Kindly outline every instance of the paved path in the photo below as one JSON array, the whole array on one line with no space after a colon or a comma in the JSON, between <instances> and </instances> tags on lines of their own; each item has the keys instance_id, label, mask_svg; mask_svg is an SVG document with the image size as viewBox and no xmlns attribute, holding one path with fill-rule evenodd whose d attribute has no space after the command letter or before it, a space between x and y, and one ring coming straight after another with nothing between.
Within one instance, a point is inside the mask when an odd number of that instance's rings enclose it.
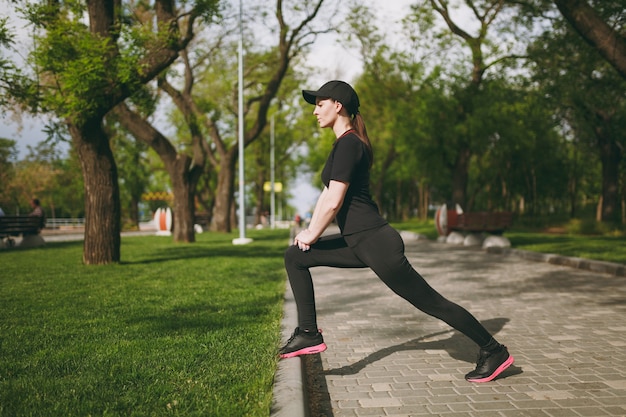
<instances>
[{"instance_id":1,"label":"paved path","mask_svg":"<svg viewBox=\"0 0 626 417\"><path fill-rule=\"evenodd\" d=\"M313 269L319 322L329 349L321 354L307 356L303 361L309 380L307 392L312 406L312 416L421 416L425 415L490 417L539 416L626 416L626 278L542 262L535 262L510 254L492 254L479 249L420 240L407 245L407 255L414 267L442 294L465 307L484 323L499 341L507 345L517 362L497 380L482 384L467 383L462 376L474 367L477 350L471 341L445 324L416 310L385 287L370 270ZM290 367L299 367L300 359L287 359ZM288 309L294 308L288 299Z\"/></svg>"}]
</instances>

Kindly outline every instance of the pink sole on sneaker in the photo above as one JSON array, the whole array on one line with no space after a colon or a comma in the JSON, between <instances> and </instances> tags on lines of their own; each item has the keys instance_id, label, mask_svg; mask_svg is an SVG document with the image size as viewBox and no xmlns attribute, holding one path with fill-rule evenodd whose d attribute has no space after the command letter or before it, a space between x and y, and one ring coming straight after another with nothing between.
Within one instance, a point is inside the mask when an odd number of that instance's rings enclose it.
<instances>
[{"instance_id":1,"label":"pink sole on sneaker","mask_svg":"<svg viewBox=\"0 0 626 417\"><path fill-rule=\"evenodd\" d=\"M292 352L284 354L280 354L281 359L282 358L289 358L298 356L302 355L320 353L326 350L327 348L328 347L324 344L326 343L322 343L317 345L305 348Z\"/></svg>"},{"instance_id":2,"label":"pink sole on sneaker","mask_svg":"<svg viewBox=\"0 0 626 417\"><path fill-rule=\"evenodd\" d=\"M473 379L467 379L467 381L477 383L488 382L494 379L515 362L513 356L509 356L509 358L496 369L492 374L488 376L483 378Z\"/></svg>"}]
</instances>

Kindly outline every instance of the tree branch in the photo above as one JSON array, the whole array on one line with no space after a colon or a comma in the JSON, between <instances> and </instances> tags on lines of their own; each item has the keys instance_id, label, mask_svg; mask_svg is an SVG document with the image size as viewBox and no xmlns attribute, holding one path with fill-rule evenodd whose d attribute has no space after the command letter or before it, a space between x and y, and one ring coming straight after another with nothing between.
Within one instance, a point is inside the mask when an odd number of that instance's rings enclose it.
<instances>
[{"instance_id":1,"label":"tree branch","mask_svg":"<svg viewBox=\"0 0 626 417\"><path fill-rule=\"evenodd\" d=\"M588 44L597 49L602 56L615 68L622 77L626 79L626 40L617 32L606 23L602 19L594 9L585 0L554 0L554 3L565 18Z\"/></svg>"}]
</instances>

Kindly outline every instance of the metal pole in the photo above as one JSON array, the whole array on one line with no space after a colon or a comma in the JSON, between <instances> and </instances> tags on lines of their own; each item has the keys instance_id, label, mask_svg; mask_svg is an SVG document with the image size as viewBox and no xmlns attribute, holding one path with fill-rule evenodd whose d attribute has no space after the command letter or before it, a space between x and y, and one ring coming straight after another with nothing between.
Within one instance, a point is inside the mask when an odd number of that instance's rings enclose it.
<instances>
[{"instance_id":1,"label":"metal pole","mask_svg":"<svg viewBox=\"0 0 626 417\"><path fill-rule=\"evenodd\" d=\"M233 244L248 244L252 239L247 239L245 235L246 228L245 215L245 202L244 153L244 123L243 100L243 43L242 0L239 1L239 28L240 32L238 50L238 122L239 180L239 238L233 240Z\"/></svg>"},{"instance_id":2,"label":"metal pole","mask_svg":"<svg viewBox=\"0 0 626 417\"><path fill-rule=\"evenodd\" d=\"M270 180L272 184L272 197L271 201L272 219L272 229L276 228L276 183L274 175L274 151L274 115L272 115L271 125L270 144Z\"/></svg>"},{"instance_id":3,"label":"metal pole","mask_svg":"<svg viewBox=\"0 0 626 417\"><path fill-rule=\"evenodd\" d=\"M271 173L271 228L274 229L275 227L275 172L275 145L274 147L275 139L275 134L274 115L272 115L271 120L271 137L270 135L271 143L270 163Z\"/></svg>"}]
</instances>

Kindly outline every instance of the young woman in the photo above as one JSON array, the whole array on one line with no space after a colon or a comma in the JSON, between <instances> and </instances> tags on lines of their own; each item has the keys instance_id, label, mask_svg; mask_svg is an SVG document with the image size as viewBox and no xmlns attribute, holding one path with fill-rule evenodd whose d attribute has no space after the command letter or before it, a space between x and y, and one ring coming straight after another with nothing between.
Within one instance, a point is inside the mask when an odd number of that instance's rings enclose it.
<instances>
[{"instance_id":1,"label":"young woman","mask_svg":"<svg viewBox=\"0 0 626 417\"><path fill-rule=\"evenodd\" d=\"M315 106L314 114L321 128L331 128L337 137L321 175L324 187L316 205L308 228L298 233L285 255L285 265L298 309L298 326L285 346L280 349L280 357L285 358L322 352L327 349L317 325L313 284L309 269L318 265L344 268L371 268L389 288L423 312L442 320L474 341L480 347L477 368L464 377L470 382L486 382L495 378L515 361L504 345L499 344L485 328L467 310L445 298L432 288L410 264L404 253L404 244L400 236L379 213L377 206L371 198L369 188L369 174L373 159L373 152L359 108L360 103L357 94L349 84L335 80L325 84L317 91L303 90L304 99ZM319 238L334 218L342 232L340 236Z\"/></svg>"}]
</instances>

